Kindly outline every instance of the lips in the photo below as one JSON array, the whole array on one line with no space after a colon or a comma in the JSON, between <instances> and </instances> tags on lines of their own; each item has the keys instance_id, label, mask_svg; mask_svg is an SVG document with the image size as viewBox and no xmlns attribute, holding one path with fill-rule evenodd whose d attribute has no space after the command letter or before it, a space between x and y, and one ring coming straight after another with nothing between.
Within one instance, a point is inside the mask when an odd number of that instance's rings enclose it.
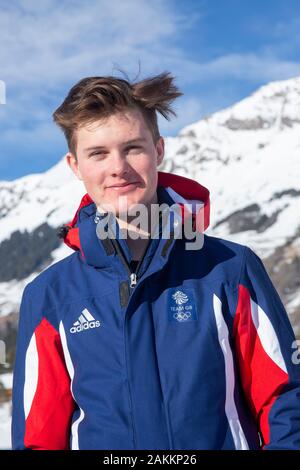
<instances>
[{"instance_id":1,"label":"lips","mask_svg":"<svg viewBox=\"0 0 300 470\"><path fill-rule=\"evenodd\" d=\"M138 182L134 181L133 182L129 182L117 184L116 185L108 186L108 188L119 188L128 186L134 184L138 184Z\"/></svg>"}]
</instances>

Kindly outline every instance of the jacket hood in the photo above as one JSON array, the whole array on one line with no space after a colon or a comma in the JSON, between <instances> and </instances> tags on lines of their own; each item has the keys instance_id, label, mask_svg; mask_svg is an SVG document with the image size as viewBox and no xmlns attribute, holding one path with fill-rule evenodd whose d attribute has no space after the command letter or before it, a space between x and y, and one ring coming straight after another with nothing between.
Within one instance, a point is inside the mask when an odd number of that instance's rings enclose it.
<instances>
[{"instance_id":1,"label":"jacket hood","mask_svg":"<svg viewBox=\"0 0 300 470\"><path fill-rule=\"evenodd\" d=\"M195 230L202 232L208 228L210 219L210 205L209 190L194 180L181 176L169 173L159 171L157 189L160 187L164 188L168 194L170 203L176 203L180 205L182 210L182 216L183 224L187 217L191 215L191 212L186 210L185 204L189 204L188 208L192 208L193 226ZM85 194L82 199L78 208L71 222L63 226L60 230L59 236L64 239L64 243L74 250L81 250L79 235L79 219L82 210L88 206L95 206L92 212L96 212L96 207L89 194Z\"/></svg>"}]
</instances>

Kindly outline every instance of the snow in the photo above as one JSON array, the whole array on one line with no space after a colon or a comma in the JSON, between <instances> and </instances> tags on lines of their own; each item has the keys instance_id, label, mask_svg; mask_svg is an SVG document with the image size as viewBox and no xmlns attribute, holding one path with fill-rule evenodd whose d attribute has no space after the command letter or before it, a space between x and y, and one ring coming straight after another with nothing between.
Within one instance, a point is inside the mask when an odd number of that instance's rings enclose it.
<instances>
[{"instance_id":1,"label":"snow","mask_svg":"<svg viewBox=\"0 0 300 470\"><path fill-rule=\"evenodd\" d=\"M10 450L11 448L11 405L10 403L6 403L4 404L0 404L0 449L5 450Z\"/></svg>"},{"instance_id":2,"label":"snow","mask_svg":"<svg viewBox=\"0 0 300 470\"><path fill-rule=\"evenodd\" d=\"M172 162L180 165L180 171L176 173L192 177L211 190L211 227L221 220L235 211L255 203L260 206L261 213L269 216L282 209L276 222L263 233L252 232L242 232L235 235L229 234L227 226L223 224L217 229L210 229L208 233L233 239L238 242L252 244L265 256L269 255L288 238L294 235L299 225L299 196L295 197L287 195L279 199L274 197L275 193L292 189L300 191L300 122L294 122L292 126L264 128L253 130L232 130L224 124L231 118L245 121L259 116L267 120L279 121L283 114L277 100L283 100L290 104L290 108L285 107L285 117L293 119L300 115L300 78L283 82L276 82L260 89L255 94L232 107L217 113L206 119L182 129L179 139L175 137L167 140L167 152L168 168L172 167ZM184 146L188 149L183 155L180 151ZM195 151L195 143L199 145Z\"/></svg>"},{"instance_id":3,"label":"snow","mask_svg":"<svg viewBox=\"0 0 300 470\"><path fill-rule=\"evenodd\" d=\"M0 403L0 449L10 449L11 447L11 402ZM13 374L11 373L0 374L0 381L5 389L12 390Z\"/></svg>"},{"instance_id":4,"label":"snow","mask_svg":"<svg viewBox=\"0 0 300 470\"><path fill-rule=\"evenodd\" d=\"M81 198L86 192L82 182L76 179L63 158L61 161L44 174L36 174L23 177L11 182L0 182L0 207L2 211L7 210L6 216L0 219L0 242L5 239L9 238L10 234L17 230L24 231L32 231L46 221L52 226L56 227L69 221L80 202Z\"/></svg>"},{"instance_id":5,"label":"snow","mask_svg":"<svg viewBox=\"0 0 300 470\"><path fill-rule=\"evenodd\" d=\"M185 127L181 130L180 135L185 135L191 131L193 131L197 134L204 126L209 127L213 124L220 126L225 126L229 119L233 118L239 121L247 121L259 118L276 127L280 127L280 117L287 116L291 119L299 119L300 93L300 77L282 81L272 82L258 89L256 92L232 106L214 114L206 119Z\"/></svg>"},{"instance_id":6,"label":"snow","mask_svg":"<svg viewBox=\"0 0 300 470\"><path fill-rule=\"evenodd\" d=\"M37 275L38 277L39 272L32 272L28 277L23 279L19 281L13 280L8 282L4 282L0 283L0 317L8 315L14 312L18 312L22 296L23 291L27 284L33 280ZM73 253L73 250L64 244L61 244L58 248L51 253L53 260L48 266L43 269L47 269L48 267Z\"/></svg>"},{"instance_id":7,"label":"snow","mask_svg":"<svg viewBox=\"0 0 300 470\"><path fill-rule=\"evenodd\" d=\"M13 374L11 373L3 373L5 374L0 374L0 381L6 390L7 389L12 389L13 379Z\"/></svg>"},{"instance_id":8,"label":"snow","mask_svg":"<svg viewBox=\"0 0 300 470\"><path fill-rule=\"evenodd\" d=\"M287 306L287 308L291 309L291 310L295 308L299 305L300 305L300 293L296 294L294 298L291 300Z\"/></svg>"}]
</instances>

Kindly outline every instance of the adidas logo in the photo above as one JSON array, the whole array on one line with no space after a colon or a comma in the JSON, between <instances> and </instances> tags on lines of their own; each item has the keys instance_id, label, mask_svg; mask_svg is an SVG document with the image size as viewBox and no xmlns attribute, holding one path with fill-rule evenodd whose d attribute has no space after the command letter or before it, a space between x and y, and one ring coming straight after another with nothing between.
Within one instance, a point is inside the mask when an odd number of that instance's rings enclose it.
<instances>
[{"instance_id":1,"label":"adidas logo","mask_svg":"<svg viewBox=\"0 0 300 470\"><path fill-rule=\"evenodd\" d=\"M95 320L95 319L88 310L86 307L82 312L78 319L73 325L70 329L71 334L72 333L78 333L84 330L88 330L88 329L100 327L101 324L99 320Z\"/></svg>"}]
</instances>

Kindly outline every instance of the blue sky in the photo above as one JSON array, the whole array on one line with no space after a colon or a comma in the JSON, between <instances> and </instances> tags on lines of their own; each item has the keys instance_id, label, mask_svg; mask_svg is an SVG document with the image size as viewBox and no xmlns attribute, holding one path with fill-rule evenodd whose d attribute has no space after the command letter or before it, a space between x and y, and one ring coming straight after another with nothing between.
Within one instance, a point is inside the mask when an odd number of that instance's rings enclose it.
<instances>
[{"instance_id":1,"label":"blue sky","mask_svg":"<svg viewBox=\"0 0 300 470\"><path fill-rule=\"evenodd\" d=\"M120 75L117 69L125 69L130 79L134 79L140 69L140 79L167 70L175 76L177 84L185 95L176 101L175 107L178 117L169 122L159 118L161 133L166 136L176 135L181 128L241 99L269 81L300 76L300 2L296 0L126 0L13 0L0 0L0 79L6 84L6 104L0 104L0 180L10 180L30 173L45 171L58 161L67 150L63 135L52 122L52 113L62 101L71 86L83 77L94 75Z\"/></svg>"}]
</instances>

